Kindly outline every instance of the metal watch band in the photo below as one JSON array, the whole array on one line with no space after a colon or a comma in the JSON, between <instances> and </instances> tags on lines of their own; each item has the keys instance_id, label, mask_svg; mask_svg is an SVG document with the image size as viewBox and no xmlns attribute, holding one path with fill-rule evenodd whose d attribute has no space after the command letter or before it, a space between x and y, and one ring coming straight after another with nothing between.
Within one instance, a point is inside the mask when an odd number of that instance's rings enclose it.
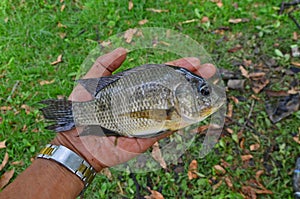
<instances>
[{"instance_id":1,"label":"metal watch band","mask_svg":"<svg viewBox=\"0 0 300 199\"><path fill-rule=\"evenodd\" d=\"M94 178L96 174L96 172L90 164L74 152L62 145L58 146L50 144L47 144L40 152L37 156L37 158L40 158L49 159L59 163L75 174L83 181L84 185L84 190L88 187Z\"/></svg>"}]
</instances>

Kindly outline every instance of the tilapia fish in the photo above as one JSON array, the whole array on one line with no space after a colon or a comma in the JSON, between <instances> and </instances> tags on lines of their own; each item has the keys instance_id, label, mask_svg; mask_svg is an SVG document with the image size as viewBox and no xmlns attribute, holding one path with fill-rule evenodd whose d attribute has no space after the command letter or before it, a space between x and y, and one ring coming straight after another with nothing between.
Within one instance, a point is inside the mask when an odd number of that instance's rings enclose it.
<instances>
[{"instance_id":1,"label":"tilapia fish","mask_svg":"<svg viewBox=\"0 0 300 199\"><path fill-rule=\"evenodd\" d=\"M106 77L90 79L81 79L77 81L88 91L93 95L93 100L85 102L79 102L63 100L56 100L50 99L42 102L48 106L42 109L43 115L48 121L54 123L47 128L59 132L66 131L78 126L89 127L99 127L105 135L113 135L133 137L153 137L169 130L174 131L185 127L203 120L217 110L222 104L224 100L217 99L218 95L213 95L211 88L205 79L183 68L179 67L162 64L147 64Z\"/></svg>"}]
</instances>

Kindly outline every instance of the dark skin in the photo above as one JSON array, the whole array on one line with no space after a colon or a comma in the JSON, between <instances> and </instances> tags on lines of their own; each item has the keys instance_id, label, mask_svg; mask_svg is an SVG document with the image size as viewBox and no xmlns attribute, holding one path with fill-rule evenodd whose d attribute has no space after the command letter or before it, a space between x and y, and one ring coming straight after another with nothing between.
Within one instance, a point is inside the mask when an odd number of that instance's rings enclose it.
<instances>
[{"instance_id":1,"label":"dark skin","mask_svg":"<svg viewBox=\"0 0 300 199\"><path fill-rule=\"evenodd\" d=\"M57 134L51 143L57 145L63 145L77 153L92 165L98 173L105 167L109 167L123 163L144 152L156 142L161 139L171 134L167 133L157 137L151 138L138 138L118 137L117 144L115 144L116 137L112 136L106 137L92 136L85 136L79 137L78 133L81 129L72 129L72 130ZM83 188L83 184L80 179L65 168L53 161L42 159L36 159L24 172L17 177L15 181L5 188L0 194L0 198L63 198L76 198ZM123 48L119 48L98 58L93 66L83 78L94 78L111 75L111 72L119 68L126 58L126 50ZM202 66L197 58L183 58L166 63L168 64L183 67L208 79L215 74L216 68L211 64L203 64ZM93 98L80 84L74 89L69 98L71 101L87 101Z\"/></svg>"}]
</instances>

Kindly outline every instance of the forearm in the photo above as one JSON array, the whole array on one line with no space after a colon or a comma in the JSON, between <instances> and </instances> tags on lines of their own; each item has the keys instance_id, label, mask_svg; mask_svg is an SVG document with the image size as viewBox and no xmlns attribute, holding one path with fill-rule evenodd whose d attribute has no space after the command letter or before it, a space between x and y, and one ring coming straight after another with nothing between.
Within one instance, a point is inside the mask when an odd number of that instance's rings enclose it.
<instances>
[{"instance_id":1,"label":"forearm","mask_svg":"<svg viewBox=\"0 0 300 199\"><path fill-rule=\"evenodd\" d=\"M7 187L0 193L0 198L4 198L11 199L16 198L29 199L41 198L45 199L50 198L63 198L67 199L76 198L80 193L83 188L83 184L81 180L74 174L62 166L55 162L50 160L40 159L36 159L29 168L28 168L21 174Z\"/></svg>"}]
</instances>

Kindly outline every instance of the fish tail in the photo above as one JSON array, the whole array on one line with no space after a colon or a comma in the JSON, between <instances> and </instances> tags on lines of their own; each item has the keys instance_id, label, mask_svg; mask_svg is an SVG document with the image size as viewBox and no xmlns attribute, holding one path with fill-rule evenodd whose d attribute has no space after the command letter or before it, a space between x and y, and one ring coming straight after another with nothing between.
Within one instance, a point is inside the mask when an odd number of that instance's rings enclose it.
<instances>
[{"instance_id":1,"label":"fish tail","mask_svg":"<svg viewBox=\"0 0 300 199\"><path fill-rule=\"evenodd\" d=\"M73 116L72 106L72 102L68 100L64 99L50 99L40 102L43 104L47 105L46 107L41 109L45 119L49 121L55 123L51 125L46 127L47 129L57 131L55 132L60 132L69 130L75 127L75 124Z\"/></svg>"}]
</instances>

